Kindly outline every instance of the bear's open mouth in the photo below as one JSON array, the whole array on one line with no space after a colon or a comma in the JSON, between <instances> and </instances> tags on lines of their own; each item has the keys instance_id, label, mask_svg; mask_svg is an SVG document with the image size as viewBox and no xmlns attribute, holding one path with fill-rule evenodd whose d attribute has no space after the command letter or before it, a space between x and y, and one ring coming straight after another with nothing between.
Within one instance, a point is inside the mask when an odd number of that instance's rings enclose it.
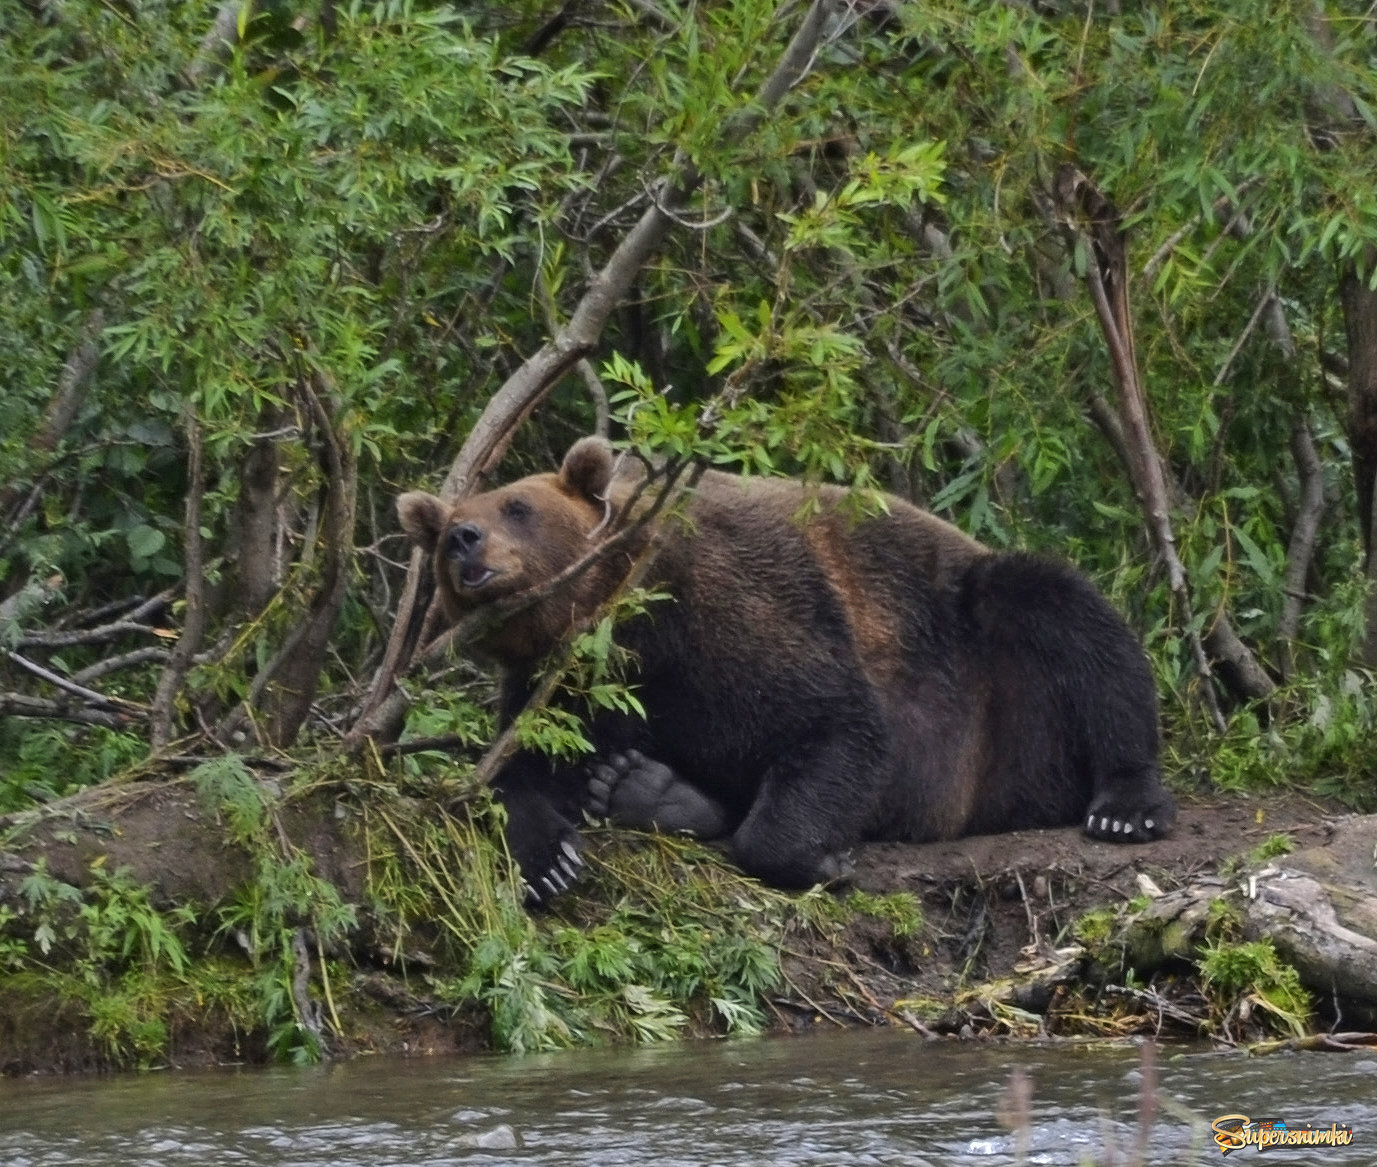
<instances>
[{"instance_id":1,"label":"bear's open mouth","mask_svg":"<svg viewBox=\"0 0 1377 1167\"><path fill-rule=\"evenodd\" d=\"M473 588L480 587L497 574L494 570L480 564L472 564L464 566L460 573L460 583L467 588Z\"/></svg>"}]
</instances>

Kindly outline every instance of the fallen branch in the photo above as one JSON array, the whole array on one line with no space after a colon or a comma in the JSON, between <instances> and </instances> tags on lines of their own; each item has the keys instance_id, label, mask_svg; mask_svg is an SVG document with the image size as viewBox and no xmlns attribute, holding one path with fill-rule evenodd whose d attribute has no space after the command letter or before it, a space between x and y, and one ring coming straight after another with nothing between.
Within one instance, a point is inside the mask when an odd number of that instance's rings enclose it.
<instances>
[{"instance_id":1,"label":"fallen branch","mask_svg":"<svg viewBox=\"0 0 1377 1167\"><path fill-rule=\"evenodd\" d=\"M31 647L54 648L105 643L132 634L167 636L166 630L144 622L147 617L167 606L175 596L175 588L169 588L140 603L123 618L97 627L85 629L25 632L20 636L16 647Z\"/></svg>"},{"instance_id":2,"label":"fallen branch","mask_svg":"<svg viewBox=\"0 0 1377 1167\"><path fill-rule=\"evenodd\" d=\"M100 726L113 729L122 729L131 724L131 717L125 713L102 709L94 709L59 699L36 698L21 694L0 692L0 715L67 721Z\"/></svg>"},{"instance_id":3,"label":"fallen branch","mask_svg":"<svg viewBox=\"0 0 1377 1167\"><path fill-rule=\"evenodd\" d=\"M148 663L165 663L169 654L163 647L148 646L102 659L72 674L70 679L80 684L87 684L109 674Z\"/></svg>"},{"instance_id":4,"label":"fallen branch","mask_svg":"<svg viewBox=\"0 0 1377 1167\"><path fill-rule=\"evenodd\" d=\"M26 658L11 650L4 650L4 654L9 660L32 674L66 692L98 707L115 709L140 714L147 712L147 707L119 698L111 697L78 684Z\"/></svg>"}]
</instances>

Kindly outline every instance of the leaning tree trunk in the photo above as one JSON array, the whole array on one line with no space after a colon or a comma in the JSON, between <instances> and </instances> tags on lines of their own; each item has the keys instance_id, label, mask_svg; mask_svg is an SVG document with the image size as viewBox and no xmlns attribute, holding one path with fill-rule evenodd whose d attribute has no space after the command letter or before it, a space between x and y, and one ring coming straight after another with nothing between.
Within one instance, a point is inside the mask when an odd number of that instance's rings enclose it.
<instances>
[{"instance_id":1,"label":"leaning tree trunk","mask_svg":"<svg viewBox=\"0 0 1377 1167\"><path fill-rule=\"evenodd\" d=\"M1180 611L1180 621L1201 679L1201 695L1216 727L1223 733L1224 719L1212 684L1216 674L1241 699L1252 700L1268 698L1277 687L1236 632L1226 612L1217 612L1203 638L1195 628L1188 577L1177 550L1165 470L1148 418L1147 396L1133 343L1133 323L1128 300L1128 243L1119 210L1078 168L1065 164L1057 173L1054 194L1071 247L1080 244L1085 252L1085 281L1108 348L1120 399L1126 469L1146 519L1148 533L1166 569L1166 578Z\"/></svg>"},{"instance_id":2,"label":"leaning tree trunk","mask_svg":"<svg viewBox=\"0 0 1377 1167\"><path fill-rule=\"evenodd\" d=\"M1147 398L1136 358L1129 301L1126 236L1117 208L1080 170L1067 164L1058 171L1053 192L1071 246L1085 249L1085 280L1111 357L1124 439L1119 449L1144 516L1150 538L1166 569L1168 582L1180 612L1180 622L1202 681L1201 695L1216 727L1222 732L1226 727L1213 686L1216 663L1221 678L1237 696L1247 699L1267 698L1276 687L1233 628L1225 612L1217 613L1203 639L1195 627L1188 577L1177 551L1165 470L1151 431Z\"/></svg>"},{"instance_id":3,"label":"leaning tree trunk","mask_svg":"<svg viewBox=\"0 0 1377 1167\"><path fill-rule=\"evenodd\" d=\"M489 401L450 468L440 494L445 499L461 499L496 465L515 427L533 411L560 379L594 349L610 316L630 290L638 274L663 243L676 221L675 211L685 205L704 178L694 163L679 157L676 171L660 184L649 207L593 279L566 325L520 366ZM398 735L408 700L396 683L416 659L423 630L434 629L434 600L425 616L419 619L416 607L425 590L418 579L429 568L418 549L411 554L403 596L383 659L347 741L356 747L369 737L392 738ZM749 134L812 69L832 10L828 0L814 0L781 58L746 111L729 129L728 137L735 142Z\"/></svg>"}]
</instances>

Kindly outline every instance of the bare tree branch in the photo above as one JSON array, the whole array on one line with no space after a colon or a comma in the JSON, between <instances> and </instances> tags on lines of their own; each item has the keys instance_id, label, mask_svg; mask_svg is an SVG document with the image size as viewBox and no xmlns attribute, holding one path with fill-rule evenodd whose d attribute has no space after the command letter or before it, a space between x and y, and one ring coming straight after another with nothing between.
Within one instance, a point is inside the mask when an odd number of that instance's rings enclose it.
<instances>
[{"instance_id":1,"label":"bare tree branch","mask_svg":"<svg viewBox=\"0 0 1377 1167\"><path fill-rule=\"evenodd\" d=\"M105 658L71 674L71 679L80 684L87 684L111 673L153 662L166 662L169 655L168 651L161 647L148 646Z\"/></svg>"},{"instance_id":2,"label":"bare tree branch","mask_svg":"<svg viewBox=\"0 0 1377 1167\"><path fill-rule=\"evenodd\" d=\"M18 646L52 648L105 643L123 636L134 634L164 636L163 630L143 621L151 614L166 607L175 596L175 589L169 588L148 599L142 601L123 618L93 628L50 631L35 631L24 633L19 637Z\"/></svg>"},{"instance_id":3,"label":"bare tree branch","mask_svg":"<svg viewBox=\"0 0 1377 1167\"><path fill-rule=\"evenodd\" d=\"M75 705L64 699L47 699L0 691L0 715L69 721L115 729L127 728L131 723L130 715L105 709L93 709L83 705Z\"/></svg>"},{"instance_id":4,"label":"bare tree branch","mask_svg":"<svg viewBox=\"0 0 1377 1167\"><path fill-rule=\"evenodd\" d=\"M12 662L25 670L69 694L81 698L84 702L102 707L140 714L147 711L145 707L123 699L108 696L78 684L6 648L4 655Z\"/></svg>"}]
</instances>

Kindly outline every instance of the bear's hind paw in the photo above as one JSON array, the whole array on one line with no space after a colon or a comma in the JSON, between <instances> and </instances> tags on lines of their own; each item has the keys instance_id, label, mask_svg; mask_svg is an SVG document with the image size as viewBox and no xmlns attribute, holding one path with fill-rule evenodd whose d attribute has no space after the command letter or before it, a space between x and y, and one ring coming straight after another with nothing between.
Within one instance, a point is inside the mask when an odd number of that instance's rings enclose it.
<instances>
[{"instance_id":1,"label":"bear's hind paw","mask_svg":"<svg viewBox=\"0 0 1377 1167\"><path fill-rule=\"evenodd\" d=\"M725 832L726 815L722 805L678 775L673 769L631 748L624 752L597 759L588 766L588 809L595 818L604 818L626 828L674 833L682 832L704 839L718 838Z\"/></svg>"}]
</instances>

